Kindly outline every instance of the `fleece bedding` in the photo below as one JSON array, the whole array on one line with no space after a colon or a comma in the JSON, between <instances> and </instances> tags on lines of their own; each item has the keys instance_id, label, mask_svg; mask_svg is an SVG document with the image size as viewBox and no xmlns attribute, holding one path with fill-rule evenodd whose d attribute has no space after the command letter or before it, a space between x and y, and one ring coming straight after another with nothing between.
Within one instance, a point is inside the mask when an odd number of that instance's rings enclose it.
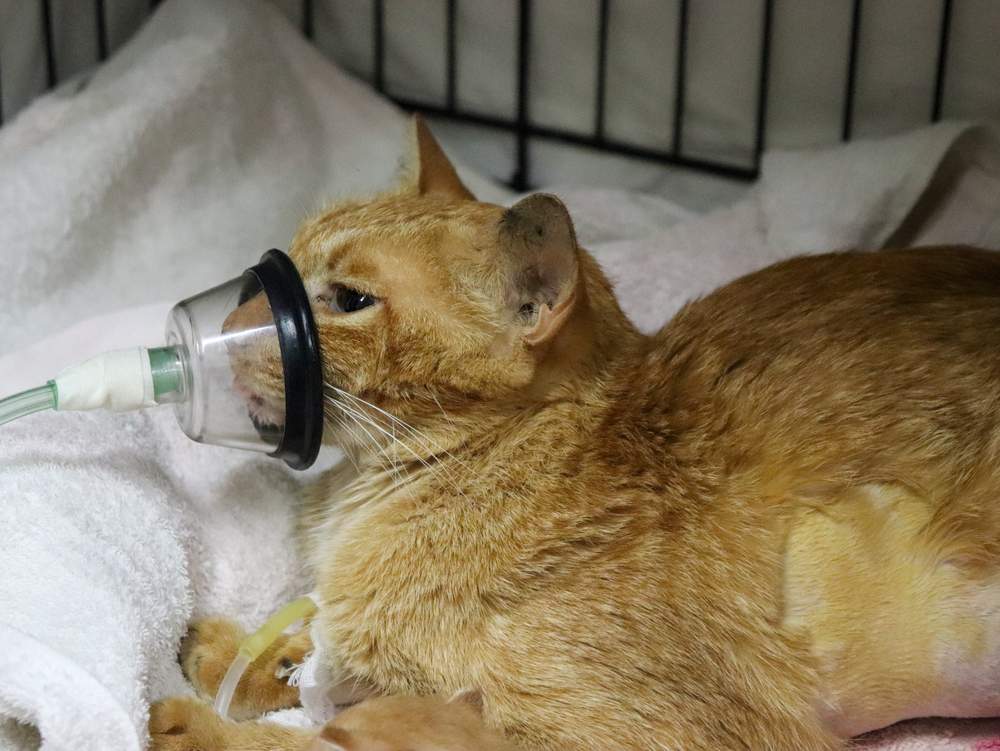
<instances>
[{"instance_id":1,"label":"fleece bedding","mask_svg":"<svg viewBox=\"0 0 1000 751\"><path fill-rule=\"evenodd\" d=\"M391 182L405 150L406 116L323 58L269 5L252 0L169 0L137 37L94 73L38 101L0 131L0 270L5 286L0 325L0 394L43 382L62 366L110 347L158 343L169 302L239 273L270 246L286 247L298 222L331 198L375 190ZM230 615L250 626L310 585L290 542L298 489L339 457L331 449L309 473L295 474L272 460L187 441L168 409L137 413L34 415L0 430L0 749L142 750L149 702L189 689L175 664L177 645L190 618L213 613ZM625 310L645 331L657 328L686 300L790 254L848 247L876 250L889 243L966 242L1000 248L1000 149L989 127L947 123L895 137L823 151L767 154L760 183L733 206L698 215L662 198L575 186L549 186L569 204L583 245L593 251L615 281ZM898 726L864 741L870 749L971 749L1000 738L1000 722L925 721ZM459 165L464 180L483 199L507 202L516 197ZM292 710L278 720L306 722Z\"/></svg>"}]
</instances>

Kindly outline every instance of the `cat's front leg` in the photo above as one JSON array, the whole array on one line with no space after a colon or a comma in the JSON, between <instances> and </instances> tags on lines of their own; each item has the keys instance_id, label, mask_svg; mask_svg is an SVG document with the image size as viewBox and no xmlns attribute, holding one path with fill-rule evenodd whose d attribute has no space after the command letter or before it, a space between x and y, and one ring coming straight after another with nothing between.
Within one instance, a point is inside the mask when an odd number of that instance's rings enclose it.
<instances>
[{"instance_id":1,"label":"cat's front leg","mask_svg":"<svg viewBox=\"0 0 1000 751\"><path fill-rule=\"evenodd\" d=\"M290 635L283 634L247 668L237 687L229 712L230 716L237 719L251 719L270 711L297 706L299 702L299 690L288 683L288 676L312 649L308 627ZM211 618L195 622L190 628L181 646L180 659L183 671L201 698L212 701L226 672L236 656L239 645L247 634L238 624L228 619Z\"/></svg>"},{"instance_id":2,"label":"cat's front leg","mask_svg":"<svg viewBox=\"0 0 1000 751\"><path fill-rule=\"evenodd\" d=\"M149 751L305 751L311 748L317 732L262 722L235 722L222 719L207 703L191 697L176 697L156 703L151 707L149 724L150 740Z\"/></svg>"}]
</instances>

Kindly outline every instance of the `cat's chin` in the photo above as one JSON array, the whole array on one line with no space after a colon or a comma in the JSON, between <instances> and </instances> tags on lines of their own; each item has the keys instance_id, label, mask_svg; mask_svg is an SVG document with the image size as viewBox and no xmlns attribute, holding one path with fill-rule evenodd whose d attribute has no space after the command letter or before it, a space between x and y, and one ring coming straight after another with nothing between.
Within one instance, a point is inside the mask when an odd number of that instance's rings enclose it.
<instances>
[{"instance_id":1,"label":"cat's chin","mask_svg":"<svg viewBox=\"0 0 1000 751\"><path fill-rule=\"evenodd\" d=\"M280 439L284 426L284 409L275 405L267 398L249 387L237 377L233 382L234 389L246 404L248 415L259 435L266 440L270 439L274 441Z\"/></svg>"},{"instance_id":2,"label":"cat's chin","mask_svg":"<svg viewBox=\"0 0 1000 751\"><path fill-rule=\"evenodd\" d=\"M268 443L278 443L283 435L284 427L282 423L263 420L255 416L251 413L250 418L259 436Z\"/></svg>"},{"instance_id":3,"label":"cat's chin","mask_svg":"<svg viewBox=\"0 0 1000 751\"><path fill-rule=\"evenodd\" d=\"M246 397L249 415L255 425L269 425L279 429L283 428L284 424L284 412L271 405L264 397L254 394Z\"/></svg>"}]
</instances>

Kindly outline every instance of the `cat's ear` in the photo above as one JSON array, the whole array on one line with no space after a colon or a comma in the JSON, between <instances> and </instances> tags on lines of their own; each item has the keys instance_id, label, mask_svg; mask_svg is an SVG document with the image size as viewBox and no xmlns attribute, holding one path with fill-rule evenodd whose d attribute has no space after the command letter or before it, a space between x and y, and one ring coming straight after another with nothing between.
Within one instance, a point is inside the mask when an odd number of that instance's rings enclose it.
<instances>
[{"instance_id":1,"label":"cat's ear","mask_svg":"<svg viewBox=\"0 0 1000 751\"><path fill-rule=\"evenodd\" d=\"M331 724L328 724L312 742L306 751L351 751L356 747L350 733L344 729Z\"/></svg>"},{"instance_id":2,"label":"cat's ear","mask_svg":"<svg viewBox=\"0 0 1000 751\"><path fill-rule=\"evenodd\" d=\"M474 710L478 716L482 717L483 711L483 697L482 692L478 689L464 689L456 693L448 700L448 704L459 704L464 705Z\"/></svg>"},{"instance_id":3,"label":"cat's ear","mask_svg":"<svg viewBox=\"0 0 1000 751\"><path fill-rule=\"evenodd\" d=\"M500 224L500 240L512 263L507 293L507 304L513 311L518 322L523 328L523 341L530 347L536 347L552 340L570 317L577 302L579 278L578 248L571 218L564 204L552 194L536 194L523 199L505 212Z\"/></svg>"},{"instance_id":4,"label":"cat's ear","mask_svg":"<svg viewBox=\"0 0 1000 751\"><path fill-rule=\"evenodd\" d=\"M473 194L464 186L451 163L420 115L414 114L411 123L411 177L412 187L421 195L440 195L459 200L475 200Z\"/></svg>"}]
</instances>

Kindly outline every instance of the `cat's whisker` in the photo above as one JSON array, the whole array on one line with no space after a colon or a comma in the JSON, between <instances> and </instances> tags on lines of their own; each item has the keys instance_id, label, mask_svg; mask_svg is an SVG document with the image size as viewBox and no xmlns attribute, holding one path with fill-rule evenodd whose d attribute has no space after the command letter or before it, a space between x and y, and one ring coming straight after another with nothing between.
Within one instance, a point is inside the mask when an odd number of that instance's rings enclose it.
<instances>
[{"instance_id":1,"label":"cat's whisker","mask_svg":"<svg viewBox=\"0 0 1000 751\"><path fill-rule=\"evenodd\" d=\"M356 434L354 434L346 420L339 413L328 408L330 404L324 404L324 419L338 426L348 433L352 440L357 441ZM344 455L351 463L357 474L361 473L360 467L356 459L352 448L342 448L341 449Z\"/></svg>"},{"instance_id":2,"label":"cat's whisker","mask_svg":"<svg viewBox=\"0 0 1000 751\"><path fill-rule=\"evenodd\" d=\"M412 436L417 438L425 443L425 448L443 450L443 448L434 445L434 442L427 436L400 418L373 404L331 384L327 383L325 385L339 394L375 411L392 421L393 425L398 425L409 432Z\"/></svg>"},{"instance_id":3,"label":"cat's whisker","mask_svg":"<svg viewBox=\"0 0 1000 751\"><path fill-rule=\"evenodd\" d=\"M354 408L349 408L337 401L333 402L356 418L361 417L370 425L409 453L432 474L438 474L443 475L445 479L464 499L465 495L460 485L445 466L439 463L432 465L416 451L404 441L397 437L394 432L391 433L372 419L372 416L363 414L360 407ZM404 427L408 427L419 439L420 435L415 429L381 409L347 392L330 385L337 392L350 397L359 403L375 409L390 418L395 419Z\"/></svg>"},{"instance_id":4,"label":"cat's whisker","mask_svg":"<svg viewBox=\"0 0 1000 751\"><path fill-rule=\"evenodd\" d=\"M429 391L431 397L434 401L436 405L441 412L445 419L453 426L455 426L455 422L445 410L438 399L436 394L432 391Z\"/></svg>"},{"instance_id":5,"label":"cat's whisker","mask_svg":"<svg viewBox=\"0 0 1000 751\"><path fill-rule=\"evenodd\" d=\"M464 469L468 468L462 461L453 455L450 451L431 439L431 438L408 423L383 409L327 382L324 383L327 386L339 394L376 411L408 431L411 436L423 444L422 448L434 455L442 453ZM447 418L447 415L435 397L435 401ZM450 471L442 465L442 471Z\"/></svg>"},{"instance_id":6,"label":"cat's whisker","mask_svg":"<svg viewBox=\"0 0 1000 751\"><path fill-rule=\"evenodd\" d=\"M410 446L396 435L395 426L399 426L406 431L410 437L416 439L418 445L435 457L435 442L428 436L394 415L381 408L325 381L324 385L341 397L350 399L356 413L362 413L369 424L395 443L401 446L427 469L432 474L441 475L462 497L466 497L457 478L448 466L438 461L433 466ZM389 420L393 429L391 433L374 421L374 415L367 413L366 409L372 409ZM459 460L446 449L437 445L438 453L443 453L464 468L464 463ZM339 399L334 401L341 409L345 406Z\"/></svg>"},{"instance_id":7,"label":"cat's whisker","mask_svg":"<svg viewBox=\"0 0 1000 751\"><path fill-rule=\"evenodd\" d=\"M459 494L464 495L458 480L447 466L439 462L432 464L422 457L411 447L397 436L394 429L390 432L381 426L373 419L371 415L366 415L365 418L367 422L378 430L392 441L405 449L432 474L439 474L459 492ZM426 446L422 447L426 450Z\"/></svg>"},{"instance_id":8,"label":"cat's whisker","mask_svg":"<svg viewBox=\"0 0 1000 751\"><path fill-rule=\"evenodd\" d=\"M365 437L359 434L355 427L353 417L349 421L344 414L339 408L337 412L325 410L330 420L343 429L354 443L359 446L363 446L366 442ZM361 469L353 450L349 449L344 449L345 453L351 460L357 472L361 474ZM368 441L374 441L374 437L368 432ZM327 406L334 407L339 406L329 401ZM378 461L379 457L372 453L372 457Z\"/></svg>"},{"instance_id":9,"label":"cat's whisker","mask_svg":"<svg viewBox=\"0 0 1000 751\"><path fill-rule=\"evenodd\" d=\"M367 422L377 428L372 421L365 416L333 400L327 401L342 411L342 413L351 418L352 422L366 434L369 438L373 447L380 452L385 459L387 466L384 466L385 471L389 473L398 487L401 483L399 478L400 472L398 467L386 451L379 440L365 427L364 422ZM378 455L372 454L377 459ZM409 476L405 479L409 480Z\"/></svg>"},{"instance_id":10,"label":"cat's whisker","mask_svg":"<svg viewBox=\"0 0 1000 751\"><path fill-rule=\"evenodd\" d=\"M431 465L426 462L422 457L407 444L399 438L393 433L391 433L369 416L358 410L342 405L340 405L343 410L359 421L363 420L391 440L390 442L397 444L405 449L419 462L429 469L431 469Z\"/></svg>"},{"instance_id":11,"label":"cat's whisker","mask_svg":"<svg viewBox=\"0 0 1000 751\"><path fill-rule=\"evenodd\" d=\"M384 430L367 415L336 400L327 398L329 402L338 408L369 436L373 445L385 459L387 466L383 468L391 475L394 483L397 488L409 485L411 478L403 463L393 459L382 444L364 425L366 423L386 435ZM393 439L401 445L406 446L397 439Z\"/></svg>"}]
</instances>

